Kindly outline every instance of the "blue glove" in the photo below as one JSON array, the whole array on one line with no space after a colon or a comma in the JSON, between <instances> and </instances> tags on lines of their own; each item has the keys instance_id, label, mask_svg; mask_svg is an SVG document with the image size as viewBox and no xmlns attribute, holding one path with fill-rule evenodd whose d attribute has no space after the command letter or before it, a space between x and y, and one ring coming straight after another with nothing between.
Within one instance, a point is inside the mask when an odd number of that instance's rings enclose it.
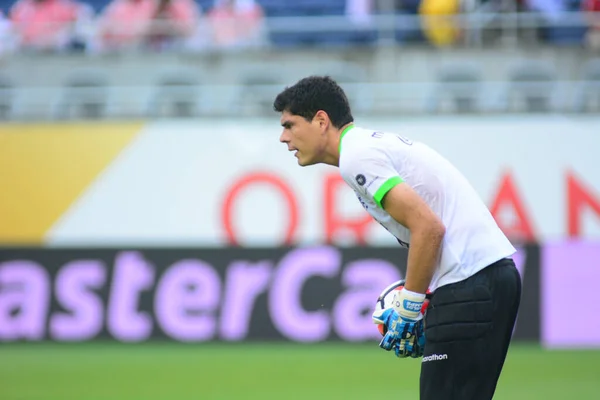
<instances>
[{"instance_id":1,"label":"blue glove","mask_svg":"<svg viewBox=\"0 0 600 400\"><path fill-rule=\"evenodd\" d=\"M401 339L396 341L393 346L396 356L400 358L412 357L413 358L418 358L423 356L425 343L425 338L423 324L423 320L421 319L415 323L415 325L412 336L408 339Z\"/></svg>"},{"instance_id":2,"label":"blue glove","mask_svg":"<svg viewBox=\"0 0 600 400\"><path fill-rule=\"evenodd\" d=\"M387 351L394 349L396 355L401 358L410 357L416 358L422 356L425 340L421 310L425 299L425 295L403 289L396 292L392 303L393 307L377 312L373 314L373 319L375 323L385 324L387 331L379 345L382 348Z\"/></svg>"},{"instance_id":3,"label":"blue glove","mask_svg":"<svg viewBox=\"0 0 600 400\"><path fill-rule=\"evenodd\" d=\"M393 350L398 357L403 358L410 357L417 358L422 356L425 343L425 339L422 318L415 320L410 320L400 316L392 307L384 311L380 316L381 320L386 326L388 330L380 342L379 346L387 351Z\"/></svg>"}]
</instances>

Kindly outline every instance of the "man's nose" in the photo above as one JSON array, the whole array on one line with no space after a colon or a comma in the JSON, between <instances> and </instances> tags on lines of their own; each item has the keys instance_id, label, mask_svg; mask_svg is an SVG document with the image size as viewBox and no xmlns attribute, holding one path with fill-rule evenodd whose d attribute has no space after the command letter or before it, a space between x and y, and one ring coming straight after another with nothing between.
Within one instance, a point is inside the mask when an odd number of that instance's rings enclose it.
<instances>
[{"instance_id":1,"label":"man's nose","mask_svg":"<svg viewBox=\"0 0 600 400\"><path fill-rule=\"evenodd\" d=\"M288 135L287 135L285 130L281 133L280 138L280 142L285 143L289 141L289 139Z\"/></svg>"}]
</instances>

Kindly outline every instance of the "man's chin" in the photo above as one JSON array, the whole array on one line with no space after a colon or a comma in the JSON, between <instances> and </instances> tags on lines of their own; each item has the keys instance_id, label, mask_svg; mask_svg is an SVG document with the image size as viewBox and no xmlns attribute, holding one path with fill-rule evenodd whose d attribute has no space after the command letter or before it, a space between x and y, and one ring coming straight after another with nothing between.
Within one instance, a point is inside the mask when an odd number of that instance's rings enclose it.
<instances>
[{"instance_id":1,"label":"man's chin","mask_svg":"<svg viewBox=\"0 0 600 400\"><path fill-rule=\"evenodd\" d=\"M299 166L304 167L317 164L320 162L314 158L316 157L308 157L304 156L298 152L295 155L296 159L297 157L297 162Z\"/></svg>"},{"instance_id":2,"label":"man's chin","mask_svg":"<svg viewBox=\"0 0 600 400\"><path fill-rule=\"evenodd\" d=\"M304 160L298 158L298 165L302 167L310 166L315 164L315 162Z\"/></svg>"}]
</instances>

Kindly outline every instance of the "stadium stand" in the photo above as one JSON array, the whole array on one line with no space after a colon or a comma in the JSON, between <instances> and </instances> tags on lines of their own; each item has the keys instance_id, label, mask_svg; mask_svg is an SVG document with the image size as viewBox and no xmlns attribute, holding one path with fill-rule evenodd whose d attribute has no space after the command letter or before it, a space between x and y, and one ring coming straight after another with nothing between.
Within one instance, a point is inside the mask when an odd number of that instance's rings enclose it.
<instances>
[{"instance_id":1,"label":"stadium stand","mask_svg":"<svg viewBox=\"0 0 600 400\"><path fill-rule=\"evenodd\" d=\"M199 82L197 74L187 69L179 69L162 73L156 85L154 92L150 97L147 116L151 118L158 118L166 116L185 118L194 117L198 115L198 90Z\"/></svg>"},{"instance_id":2,"label":"stadium stand","mask_svg":"<svg viewBox=\"0 0 600 400\"><path fill-rule=\"evenodd\" d=\"M62 89L60 100L57 102L55 112L57 119L69 119L73 118L88 119L102 119L106 114L106 110L108 102L108 93L109 87L107 74L103 71L94 71L88 70L74 72L69 76Z\"/></svg>"},{"instance_id":3,"label":"stadium stand","mask_svg":"<svg viewBox=\"0 0 600 400\"><path fill-rule=\"evenodd\" d=\"M13 105L13 86L8 77L0 76L0 120L6 120L10 119L10 117Z\"/></svg>"},{"instance_id":4,"label":"stadium stand","mask_svg":"<svg viewBox=\"0 0 600 400\"><path fill-rule=\"evenodd\" d=\"M99 18L112 0L83 0L85 12L80 13L68 44L57 49L47 48L42 52L23 47L12 32L15 46L0 46L0 119L34 119L164 117L188 118L227 114L252 115L270 113L272 96L285 85L307 74L330 74L344 85L357 112L427 113L530 112L574 112L595 111L600 100L600 67L590 34L593 30L597 0L569 0L561 10L546 10L547 3L532 0L519 2L506 9L494 1L461 2L452 25L430 25L438 7L457 8L453 0L377 1L358 18L349 13L349 0L255 0L265 17L262 23L266 41L250 45L242 43L222 48L211 42L210 11L225 0L194 0L201 11L196 34L171 46L148 44L143 36L135 46L107 51L102 46L96 29ZM9 19L15 0L0 0L0 8Z\"/></svg>"},{"instance_id":5,"label":"stadium stand","mask_svg":"<svg viewBox=\"0 0 600 400\"><path fill-rule=\"evenodd\" d=\"M509 84L507 88L506 105L507 111L513 111L521 109L527 112L546 112L553 111L553 98L556 80L556 75L554 70L547 64L534 61L526 61L512 67L509 73Z\"/></svg>"},{"instance_id":6,"label":"stadium stand","mask_svg":"<svg viewBox=\"0 0 600 400\"><path fill-rule=\"evenodd\" d=\"M432 99L430 104L427 109L432 112L439 112L444 109L449 109L450 112L457 113L469 113L478 112L480 105L481 89L481 71L477 66L467 63L459 63L445 66L438 74L437 82L437 86L432 94ZM450 107L445 107L446 101L450 103Z\"/></svg>"},{"instance_id":7,"label":"stadium stand","mask_svg":"<svg viewBox=\"0 0 600 400\"><path fill-rule=\"evenodd\" d=\"M580 88L574 106L574 111L579 112L593 111L600 112L600 58L596 58L588 61L582 68L582 80L580 84Z\"/></svg>"},{"instance_id":8,"label":"stadium stand","mask_svg":"<svg viewBox=\"0 0 600 400\"><path fill-rule=\"evenodd\" d=\"M315 24L304 24L302 18L345 17L348 12L347 0L299 0L295 1L283 0L256 0L270 24L278 28L270 30L269 38L271 45L284 48L303 46L345 46L370 45L380 39L381 29L374 23L359 24L346 17L345 28L340 29L341 24L337 22L332 26L327 19L322 19ZM582 0L570 0L557 10L544 8L546 3L532 0L517 3L524 14L515 21L498 22L497 18L502 12L496 1L466 2L458 3L462 9L470 8L469 15L475 18L473 28L477 29L489 24L496 25L500 29L507 29L514 25L524 30L536 29L538 38L553 45L567 45L580 44L584 41L588 24L583 13L577 13L585 8ZM410 41L420 43L426 41L422 25L426 20L422 18L430 7L435 14L435 7L450 7L427 0L415 0L392 3L396 4L394 11L398 18L386 22L394 32L394 37L397 42ZM89 6L96 17L101 16L112 0L83 0L78 3ZM195 0L204 15L215 7L215 0ZM16 0L0 0L0 8L6 15L10 15ZM374 5L370 13L381 17L381 10ZM473 34L469 30L465 36ZM471 7L466 4L476 4Z\"/></svg>"}]
</instances>

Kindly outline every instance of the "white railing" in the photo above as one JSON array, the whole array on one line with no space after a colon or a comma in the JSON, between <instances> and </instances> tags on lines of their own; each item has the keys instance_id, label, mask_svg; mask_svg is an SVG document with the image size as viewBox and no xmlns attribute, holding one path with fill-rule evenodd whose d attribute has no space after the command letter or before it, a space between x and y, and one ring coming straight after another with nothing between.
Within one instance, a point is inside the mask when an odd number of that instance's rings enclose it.
<instances>
[{"instance_id":1,"label":"white railing","mask_svg":"<svg viewBox=\"0 0 600 400\"><path fill-rule=\"evenodd\" d=\"M244 87L237 85L191 85L164 89L141 86L111 86L104 88L64 88L36 87L7 90L0 89L0 120L53 120L91 118L125 119L133 118L190 117L251 117L259 115L272 115L272 103L276 94L283 88L279 85L259 85L246 92ZM466 110L457 109L455 99L435 82L379 83L356 83L343 85L357 115L385 115L449 113L466 112L476 114L527 112L542 113L576 113L600 110L600 82L583 81L525 82L490 81L482 82L475 91L472 85L465 85L472 96L468 96L473 106ZM533 86L535 90L528 94L541 99L545 104L542 109L532 109L527 106L526 88ZM190 113L185 115L167 110L179 101ZM1 116L4 101L10 107L9 116Z\"/></svg>"}]
</instances>

